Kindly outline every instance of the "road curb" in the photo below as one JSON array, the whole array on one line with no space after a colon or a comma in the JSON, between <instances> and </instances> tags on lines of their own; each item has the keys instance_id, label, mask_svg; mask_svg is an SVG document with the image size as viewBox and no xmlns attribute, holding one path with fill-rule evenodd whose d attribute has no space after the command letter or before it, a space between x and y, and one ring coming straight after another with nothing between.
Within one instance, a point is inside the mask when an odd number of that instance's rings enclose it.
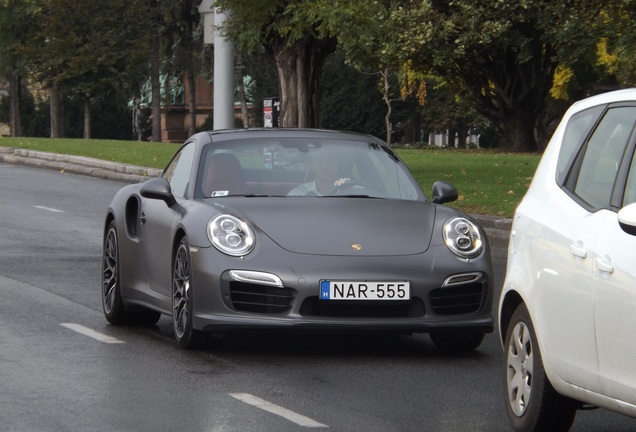
<instances>
[{"instance_id":1,"label":"road curb","mask_svg":"<svg viewBox=\"0 0 636 432\"><path fill-rule=\"evenodd\" d=\"M64 172L129 183L137 183L151 177L160 176L163 170L101 160L87 157L51 153L31 150L0 147L0 161L11 164L28 166L53 170Z\"/></svg>"},{"instance_id":2,"label":"road curb","mask_svg":"<svg viewBox=\"0 0 636 432\"><path fill-rule=\"evenodd\" d=\"M53 170L61 172L88 176L127 183L136 183L161 175L162 170L107 161L86 157L60 154L31 150L0 147L0 161L9 164L20 165ZM512 220L495 216L487 215L471 214L471 216L484 230L491 246L502 247L507 247L509 238Z\"/></svg>"},{"instance_id":3,"label":"road curb","mask_svg":"<svg viewBox=\"0 0 636 432\"><path fill-rule=\"evenodd\" d=\"M470 215L484 230L491 246L502 247L507 248L509 240L511 227L512 223L512 219L499 217L490 215L470 214Z\"/></svg>"}]
</instances>

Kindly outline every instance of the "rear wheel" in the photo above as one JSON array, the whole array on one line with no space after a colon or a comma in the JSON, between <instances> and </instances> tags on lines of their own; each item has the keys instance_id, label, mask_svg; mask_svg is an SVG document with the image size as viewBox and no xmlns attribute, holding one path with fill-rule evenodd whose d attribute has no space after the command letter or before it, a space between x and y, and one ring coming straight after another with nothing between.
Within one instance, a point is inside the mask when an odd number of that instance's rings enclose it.
<instances>
[{"instance_id":1,"label":"rear wheel","mask_svg":"<svg viewBox=\"0 0 636 432\"><path fill-rule=\"evenodd\" d=\"M431 332L430 336L433 343L437 348L444 351L456 353L469 352L478 348L481 344L486 334L478 332L451 330L453 331L439 331Z\"/></svg>"},{"instance_id":2,"label":"rear wheel","mask_svg":"<svg viewBox=\"0 0 636 432\"><path fill-rule=\"evenodd\" d=\"M192 271L191 266L191 260L189 246L186 238L181 238L173 260L173 279L172 284L173 302L173 308L172 312L175 337L178 345L187 349L199 348L204 344L205 338L205 333L194 329L192 321L193 305Z\"/></svg>"},{"instance_id":3,"label":"rear wheel","mask_svg":"<svg viewBox=\"0 0 636 432\"><path fill-rule=\"evenodd\" d=\"M505 356L505 384L507 413L511 424L516 431L568 431L573 423L577 408L576 402L557 393L550 383L545 373L535 331L526 306L521 304L514 312L510 321L504 344Z\"/></svg>"}]
</instances>

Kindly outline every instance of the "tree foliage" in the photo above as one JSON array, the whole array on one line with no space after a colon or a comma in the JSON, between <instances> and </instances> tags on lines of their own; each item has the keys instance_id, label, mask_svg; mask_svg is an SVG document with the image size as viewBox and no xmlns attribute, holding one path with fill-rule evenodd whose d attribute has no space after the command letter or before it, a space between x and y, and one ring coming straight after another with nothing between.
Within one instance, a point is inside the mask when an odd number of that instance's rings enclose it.
<instances>
[{"instance_id":1,"label":"tree foliage","mask_svg":"<svg viewBox=\"0 0 636 432\"><path fill-rule=\"evenodd\" d=\"M83 2L79 3L75 0L43 0L44 9L41 15L42 27L37 43L32 47L40 53L46 53L33 62L38 77L48 85L56 85L64 89L66 93L88 98L102 95L118 87L130 88L138 77L140 65L145 64L147 52L147 42L143 28L138 25L139 18L142 14L142 1L120 0L111 0L103 2Z\"/></svg>"},{"instance_id":2,"label":"tree foliage","mask_svg":"<svg viewBox=\"0 0 636 432\"><path fill-rule=\"evenodd\" d=\"M130 94L132 86L136 83L146 61L147 41L143 28L138 23L143 11L141 0L112 0L101 2L79 2L75 0L40 0L41 10L38 16L40 25L37 35L26 43L26 52L34 78L46 88L56 88L66 97L82 101L85 107L85 136L90 136L90 100L112 97L114 93L123 92Z\"/></svg>"},{"instance_id":3,"label":"tree foliage","mask_svg":"<svg viewBox=\"0 0 636 432\"><path fill-rule=\"evenodd\" d=\"M239 50L249 53L261 48L274 58L277 70L281 103L281 125L288 127L317 127L319 123L320 76L325 60L336 48L336 40L330 28L323 25L335 3L322 0L279 0L263 2L259 0L217 0L215 4L223 11L228 11L229 18L226 22L225 34L235 42Z\"/></svg>"},{"instance_id":4,"label":"tree foliage","mask_svg":"<svg viewBox=\"0 0 636 432\"><path fill-rule=\"evenodd\" d=\"M599 14L606 2L590 0L569 0L556 2L549 0L521 0L501 1L479 0L446 1L438 0L422 1L408 0L395 11L395 18L405 30L401 39L402 51L424 69L430 68L452 85L456 91L464 93L474 101L480 111L503 130L502 147L513 150L532 151L537 149L535 129L545 108L545 103L553 83L554 72L561 62L571 62L594 47L598 38Z\"/></svg>"},{"instance_id":5,"label":"tree foliage","mask_svg":"<svg viewBox=\"0 0 636 432\"><path fill-rule=\"evenodd\" d=\"M0 0L0 75L8 78L10 85L10 110L9 121L12 136L22 136L22 124L21 109L23 79L29 63L24 54L24 48L37 27L37 16L40 10L37 0Z\"/></svg>"},{"instance_id":6,"label":"tree foliage","mask_svg":"<svg viewBox=\"0 0 636 432\"><path fill-rule=\"evenodd\" d=\"M265 86L252 94L274 96L269 76L273 64L283 105L283 126L335 125L339 128L367 128L374 130L387 114L387 130L399 121L410 124L409 139L417 139L420 130L462 129L468 124L483 124L482 116L487 118L492 130L501 131L501 148L521 151L541 149L546 131L572 100L620 86L636 85L636 2L629 0L505 0L217 0L215 4L231 14L224 30L242 54L247 72ZM31 104L29 97L20 94L23 83L61 90L66 103L81 103L94 110L103 108L105 100L125 102L148 75L150 62L156 79L160 65L166 73L191 78L200 71L197 0L162 1L152 0L105 0L97 3L78 0L0 0L0 75L11 82L11 121L14 130L20 130L20 102ZM326 59L338 49L338 60L323 72ZM319 103L324 90L328 91L325 104ZM385 113L377 111L385 98ZM77 108L66 111L76 117ZM356 96L347 102L348 93Z\"/></svg>"}]
</instances>

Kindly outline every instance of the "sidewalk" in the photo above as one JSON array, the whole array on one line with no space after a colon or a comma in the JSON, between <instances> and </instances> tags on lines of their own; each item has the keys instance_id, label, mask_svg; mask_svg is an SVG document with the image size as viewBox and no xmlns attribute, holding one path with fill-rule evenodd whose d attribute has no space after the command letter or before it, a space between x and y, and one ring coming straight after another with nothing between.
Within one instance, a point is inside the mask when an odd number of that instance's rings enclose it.
<instances>
[{"instance_id":1,"label":"sidewalk","mask_svg":"<svg viewBox=\"0 0 636 432\"><path fill-rule=\"evenodd\" d=\"M0 147L0 161L9 164L20 165L55 170L60 172L83 175L127 183L137 183L151 177L161 176L162 170L118 163L85 157L59 154L30 150ZM511 225L511 219L487 215L470 214L480 224L485 231L491 245L497 247L507 247Z\"/></svg>"}]
</instances>

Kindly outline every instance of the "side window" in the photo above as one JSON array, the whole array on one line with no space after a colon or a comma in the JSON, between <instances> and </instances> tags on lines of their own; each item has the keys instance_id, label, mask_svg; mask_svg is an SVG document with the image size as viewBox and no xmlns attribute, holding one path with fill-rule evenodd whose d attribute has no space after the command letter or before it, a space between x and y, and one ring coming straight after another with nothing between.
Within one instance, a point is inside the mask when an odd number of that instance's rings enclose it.
<instances>
[{"instance_id":1,"label":"side window","mask_svg":"<svg viewBox=\"0 0 636 432\"><path fill-rule=\"evenodd\" d=\"M184 197L190 177L195 150L195 146L192 142L186 144L173 158L165 170L163 177L169 181L173 194L178 197Z\"/></svg>"},{"instance_id":2,"label":"side window","mask_svg":"<svg viewBox=\"0 0 636 432\"><path fill-rule=\"evenodd\" d=\"M636 202L636 153L634 153L634 157L632 159L629 172L627 179L623 200L623 206L625 206Z\"/></svg>"},{"instance_id":3,"label":"side window","mask_svg":"<svg viewBox=\"0 0 636 432\"><path fill-rule=\"evenodd\" d=\"M588 134L603 110L605 106L598 106L578 113L571 118L564 133L563 139L559 155L556 180L559 185L564 185L568 171L570 169L580 147L583 141Z\"/></svg>"},{"instance_id":4,"label":"side window","mask_svg":"<svg viewBox=\"0 0 636 432\"><path fill-rule=\"evenodd\" d=\"M623 157L628 142L631 135L636 117L636 107L620 107L609 109L591 136L580 159L580 166L574 187L573 192L592 207L596 209L605 208L609 205L617 173Z\"/></svg>"}]
</instances>

